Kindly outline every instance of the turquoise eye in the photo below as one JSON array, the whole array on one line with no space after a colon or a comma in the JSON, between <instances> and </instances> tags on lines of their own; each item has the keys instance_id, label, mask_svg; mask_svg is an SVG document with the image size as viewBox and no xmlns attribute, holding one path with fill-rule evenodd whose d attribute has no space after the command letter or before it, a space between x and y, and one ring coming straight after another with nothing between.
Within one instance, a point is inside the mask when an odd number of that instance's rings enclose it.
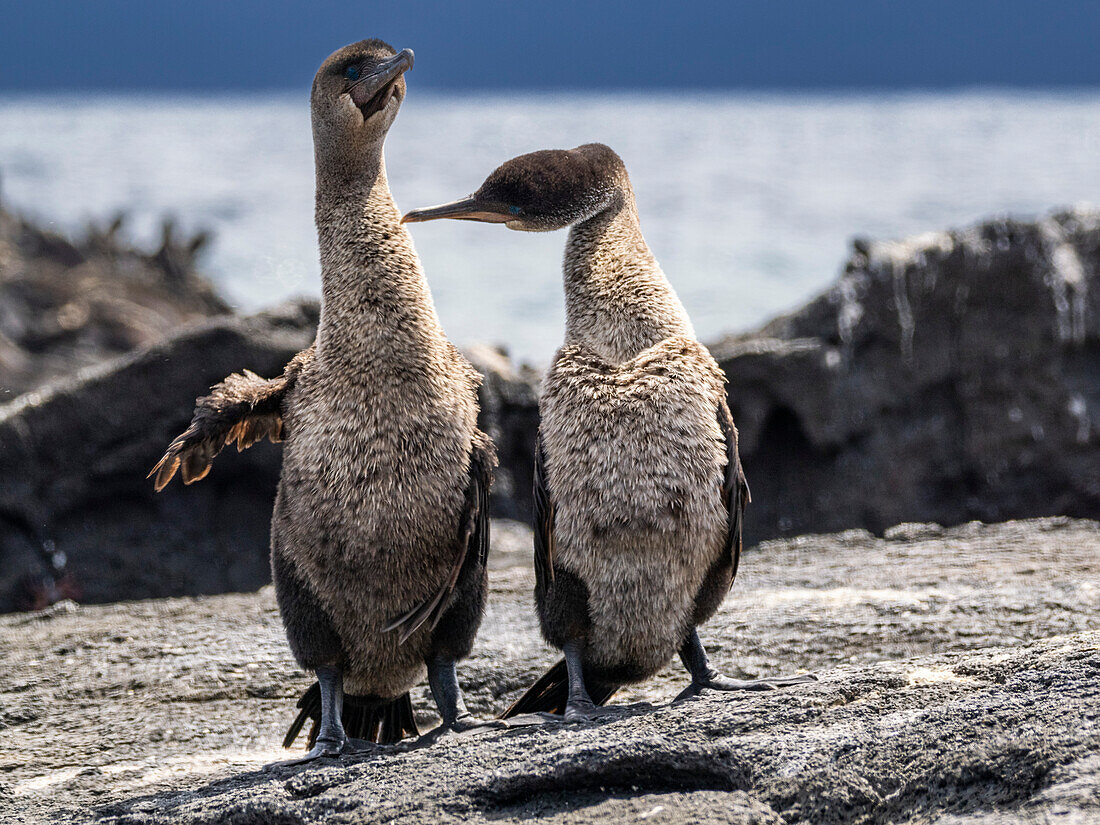
<instances>
[{"instance_id":1,"label":"turquoise eye","mask_svg":"<svg viewBox=\"0 0 1100 825\"><path fill-rule=\"evenodd\" d=\"M516 206L512 206L508 208L511 215L519 215L522 211L520 207Z\"/></svg>"},{"instance_id":2,"label":"turquoise eye","mask_svg":"<svg viewBox=\"0 0 1100 825\"><path fill-rule=\"evenodd\" d=\"M345 77L350 81L355 81L359 79L360 73L358 67L354 66L348 66L345 71Z\"/></svg>"}]
</instances>

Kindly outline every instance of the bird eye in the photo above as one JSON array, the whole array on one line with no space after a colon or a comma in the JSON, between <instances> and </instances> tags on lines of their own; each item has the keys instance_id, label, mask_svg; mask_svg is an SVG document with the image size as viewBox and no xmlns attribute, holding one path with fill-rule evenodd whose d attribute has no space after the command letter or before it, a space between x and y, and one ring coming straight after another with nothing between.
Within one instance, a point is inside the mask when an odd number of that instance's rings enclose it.
<instances>
[{"instance_id":1,"label":"bird eye","mask_svg":"<svg viewBox=\"0 0 1100 825\"><path fill-rule=\"evenodd\" d=\"M511 215L519 215L522 211L520 207L516 206L512 206L508 208Z\"/></svg>"},{"instance_id":2,"label":"bird eye","mask_svg":"<svg viewBox=\"0 0 1100 825\"><path fill-rule=\"evenodd\" d=\"M344 73L345 78L350 81L355 81L359 79L360 72L358 66L348 66Z\"/></svg>"}]
</instances>

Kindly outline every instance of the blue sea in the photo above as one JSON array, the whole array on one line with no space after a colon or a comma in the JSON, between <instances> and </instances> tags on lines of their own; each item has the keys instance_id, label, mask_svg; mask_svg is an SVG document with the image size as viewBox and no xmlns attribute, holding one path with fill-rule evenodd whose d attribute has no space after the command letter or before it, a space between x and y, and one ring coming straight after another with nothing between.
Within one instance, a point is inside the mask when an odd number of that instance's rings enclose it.
<instances>
[{"instance_id":1,"label":"blue sea","mask_svg":"<svg viewBox=\"0 0 1100 825\"><path fill-rule=\"evenodd\" d=\"M853 235L885 239L960 225L994 214L1036 215L1061 205L1100 201L1100 93L961 93L833 96L792 94L471 96L417 94L412 89L386 147L390 184L401 209L433 204L470 193L499 162L526 151L602 140L623 155L632 176L645 235L705 340L729 331L747 330L821 292L838 274ZM171 215L185 228L210 228L217 236L201 265L241 309L249 311L291 296L319 294L319 271L312 218L313 174L308 102L304 96L0 98L0 195L6 205L72 232L124 209L132 239L153 245L162 216ZM455 342L487 341L506 345L514 356L545 364L562 336L560 262L565 233L530 234L466 222L437 222L411 227L445 326Z\"/></svg>"}]
</instances>

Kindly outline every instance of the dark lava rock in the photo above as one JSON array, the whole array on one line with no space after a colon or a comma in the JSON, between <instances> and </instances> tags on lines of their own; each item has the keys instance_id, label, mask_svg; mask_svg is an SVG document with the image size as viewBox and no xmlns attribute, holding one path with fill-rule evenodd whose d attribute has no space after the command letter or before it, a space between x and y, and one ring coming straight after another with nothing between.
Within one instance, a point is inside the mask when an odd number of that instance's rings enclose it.
<instances>
[{"instance_id":1,"label":"dark lava rock","mask_svg":"<svg viewBox=\"0 0 1100 825\"><path fill-rule=\"evenodd\" d=\"M278 747L298 695L313 680L296 669L287 648L271 592L93 606L58 605L41 613L0 617L0 773L0 822L129 824L244 823L518 822L540 819L556 823L877 823L951 822L960 825L1100 821L1100 529L1095 522L1050 519L997 525L904 525L879 539L864 531L772 541L745 555L738 581L720 611L701 631L716 667L739 678L812 670L820 682L770 693L717 694L671 705L687 678L679 663L616 697L618 712L590 725L550 725L454 738L275 772L259 770L264 763L289 756ZM534 571L494 541L489 609L473 653L458 670L472 710L483 717L508 705L558 654L539 642L531 596ZM412 695L422 731L437 723L422 685Z\"/></svg>"},{"instance_id":2,"label":"dark lava rock","mask_svg":"<svg viewBox=\"0 0 1100 825\"><path fill-rule=\"evenodd\" d=\"M803 309L767 324L760 332L719 342L712 350L728 374L730 403L741 433L742 454L755 499L745 528L750 539L859 526L878 532L901 521L963 522L1062 514L1096 517L1100 512L1100 212L1069 211L1034 222L993 221L960 231L924 235L901 242L859 242L837 284Z\"/></svg>"},{"instance_id":3,"label":"dark lava rock","mask_svg":"<svg viewBox=\"0 0 1100 825\"><path fill-rule=\"evenodd\" d=\"M210 282L195 269L195 258L209 241L206 232L179 238L170 220L163 223L160 247L151 252L136 248L119 239L124 219L117 217L107 226L90 225L82 239L71 240L0 208L0 404L51 380L152 343L183 324L231 312Z\"/></svg>"},{"instance_id":4,"label":"dark lava rock","mask_svg":"<svg viewBox=\"0 0 1100 825\"><path fill-rule=\"evenodd\" d=\"M289 358L312 342L317 318L317 304L300 302L247 318L225 316L200 324L145 350L101 365L0 406L0 611L29 608L65 596L89 602L256 589L270 579L267 556L270 517L280 465L280 449L265 442L241 454L225 449L209 478L188 488L177 482L158 495L145 477L170 440L188 425L195 399L228 374L246 368L263 375L278 375Z\"/></svg>"},{"instance_id":5,"label":"dark lava rock","mask_svg":"<svg viewBox=\"0 0 1100 825\"><path fill-rule=\"evenodd\" d=\"M537 371L526 365L516 368L503 350L483 345L475 345L462 350L473 365L484 376L479 395L480 406L479 425L494 441L500 463L495 476L492 493L493 516L530 522L534 517L531 491L533 480L535 444L539 424L538 405L538 389L541 378Z\"/></svg>"}]
</instances>

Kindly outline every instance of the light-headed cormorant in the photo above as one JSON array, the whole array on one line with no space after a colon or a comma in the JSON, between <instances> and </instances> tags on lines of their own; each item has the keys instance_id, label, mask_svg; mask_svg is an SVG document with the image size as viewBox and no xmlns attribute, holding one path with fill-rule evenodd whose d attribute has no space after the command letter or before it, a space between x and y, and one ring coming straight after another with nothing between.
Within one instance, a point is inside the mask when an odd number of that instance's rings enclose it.
<instances>
[{"instance_id":1,"label":"light-headed cormorant","mask_svg":"<svg viewBox=\"0 0 1100 825\"><path fill-rule=\"evenodd\" d=\"M311 100L316 170L316 217L322 269L322 308L316 342L292 360L281 377L266 381L251 373L230 376L199 401L190 427L172 445L154 470L158 490L179 470L186 484L204 477L220 448L235 440L241 449L262 438L285 439L281 477L272 522L271 558L276 594L291 649L302 668L316 672L318 682L298 702L302 710L285 739L288 747L309 717L313 719L309 753L300 762L349 750L349 736L386 743L417 733L408 692L426 673L446 729L468 729L480 725L466 710L456 678L455 662L469 654L485 606L489 536L488 494L496 458L490 439L476 427L478 374L443 334L419 260L387 185L382 143L406 93L404 74L414 63L411 50L396 52L380 40L366 40L338 50L325 61L314 78Z\"/></svg>"}]
</instances>

